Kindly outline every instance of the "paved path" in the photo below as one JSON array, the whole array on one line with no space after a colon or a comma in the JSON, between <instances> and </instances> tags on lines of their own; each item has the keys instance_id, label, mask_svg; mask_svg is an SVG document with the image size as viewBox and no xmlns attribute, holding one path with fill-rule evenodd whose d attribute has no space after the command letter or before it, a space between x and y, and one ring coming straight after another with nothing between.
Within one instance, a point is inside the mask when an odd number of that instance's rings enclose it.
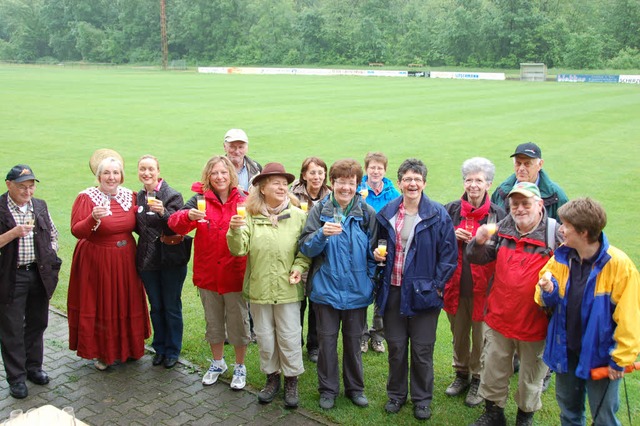
<instances>
[{"instance_id":1,"label":"paved path","mask_svg":"<svg viewBox=\"0 0 640 426\"><path fill-rule=\"evenodd\" d=\"M52 379L48 385L40 386L27 382L29 397L20 401L10 396L4 368L0 366L0 421L7 419L11 410L20 408L25 411L31 408L49 404L59 407L72 406L78 418L93 426L108 425L272 425L285 423L289 426L325 424L323 420L304 410L286 410L279 399L270 404L262 405L257 402L256 390L248 387L243 391L235 392L224 382L205 387L201 383L201 373L187 362L182 362L172 369L152 366L150 354L139 360L114 367L105 372L96 371L91 361L82 359L68 349L68 331L66 317L51 309L49 326L45 334L45 355L44 368Z\"/></svg>"}]
</instances>

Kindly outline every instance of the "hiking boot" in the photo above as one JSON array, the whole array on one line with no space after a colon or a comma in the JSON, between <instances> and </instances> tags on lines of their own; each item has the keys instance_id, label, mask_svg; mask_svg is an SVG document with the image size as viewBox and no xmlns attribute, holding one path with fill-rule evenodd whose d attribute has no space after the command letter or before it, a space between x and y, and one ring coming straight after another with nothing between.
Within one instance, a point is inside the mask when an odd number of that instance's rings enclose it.
<instances>
[{"instance_id":1,"label":"hiking boot","mask_svg":"<svg viewBox=\"0 0 640 426\"><path fill-rule=\"evenodd\" d=\"M208 386L214 384L218 380L219 376L225 373L228 368L223 357L221 360L212 360L210 366L208 370L203 377L202 381L203 385Z\"/></svg>"},{"instance_id":2,"label":"hiking boot","mask_svg":"<svg viewBox=\"0 0 640 426\"><path fill-rule=\"evenodd\" d=\"M239 390L243 389L246 385L246 366L242 364L236 364L235 366L232 380L230 384L230 388L235 390Z\"/></svg>"},{"instance_id":3,"label":"hiking boot","mask_svg":"<svg viewBox=\"0 0 640 426\"><path fill-rule=\"evenodd\" d=\"M516 420L516 426L532 426L533 424L533 419L535 412L525 412L519 409L518 410Z\"/></svg>"},{"instance_id":4,"label":"hiking boot","mask_svg":"<svg viewBox=\"0 0 640 426\"><path fill-rule=\"evenodd\" d=\"M286 408L297 408L299 399L298 396L298 377L285 377L284 382L284 400Z\"/></svg>"},{"instance_id":5,"label":"hiking boot","mask_svg":"<svg viewBox=\"0 0 640 426\"><path fill-rule=\"evenodd\" d=\"M471 426L507 426L506 419L504 413L504 409L498 406L493 402L485 399L485 410L483 413Z\"/></svg>"},{"instance_id":6,"label":"hiking boot","mask_svg":"<svg viewBox=\"0 0 640 426\"><path fill-rule=\"evenodd\" d=\"M374 352L379 353L383 353L385 352L385 348L383 343L382 341L378 341L372 340L371 345L372 348Z\"/></svg>"},{"instance_id":7,"label":"hiking boot","mask_svg":"<svg viewBox=\"0 0 640 426\"><path fill-rule=\"evenodd\" d=\"M547 373L544 378L542 384L542 392L543 392L547 391L550 385L552 376L552 372L551 370L547 370Z\"/></svg>"},{"instance_id":8,"label":"hiking boot","mask_svg":"<svg viewBox=\"0 0 640 426\"><path fill-rule=\"evenodd\" d=\"M260 403L268 403L272 402L275 397L280 389L280 373L278 372L268 374L265 386L258 394L258 399Z\"/></svg>"},{"instance_id":9,"label":"hiking boot","mask_svg":"<svg viewBox=\"0 0 640 426\"><path fill-rule=\"evenodd\" d=\"M308 357L309 361L313 363L317 363L318 361L319 349L317 348L312 349L308 350Z\"/></svg>"},{"instance_id":10,"label":"hiking boot","mask_svg":"<svg viewBox=\"0 0 640 426\"><path fill-rule=\"evenodd\" d=\"M478 395L478 390L480 382L480 378L472 377L471 383L469 387L469 390L466 396L464 404L469 407L474 407L479 405L485 400Z\"/></svg>"},{"instance_id":11,"label":"hiking boot","mask_svg":"<svg viewBox=\"0 0 640 426\"><path fill-rule=\"evenodd\" d=\"M361 343L360 348L361 346L361 352L364 353L368 352L369 347L368 342L367 340L362 340Z\"/></svg>"},{"instance_id":12,"label":"hiking boot","mask_svg":"<svg viewBox=\"0 0 640 426\"><path fill-rule=\"evenodd\" d=\"M446 395L451 396L457 396L466 390L469 386L469 375L461 373L456 373L456 377L452 383L448 387L445 392Z\"/></svg>"}]
</instances>

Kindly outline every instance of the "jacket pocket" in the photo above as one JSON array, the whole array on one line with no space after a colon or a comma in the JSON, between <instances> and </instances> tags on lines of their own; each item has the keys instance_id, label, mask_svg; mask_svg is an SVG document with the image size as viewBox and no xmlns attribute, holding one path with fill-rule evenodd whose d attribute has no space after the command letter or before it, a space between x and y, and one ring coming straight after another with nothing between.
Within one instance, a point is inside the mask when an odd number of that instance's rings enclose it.
<instances>
[{"instance_id":1,"label":"jacket pocket","mask_svg":"<svg viewBox=\"0 0 640 426\"><path fill-rule=\"evenodd\" d=\"M439 308L442 308L443 302L442 298L437 293L437 289L433 280L423 279L417 279L412 281L411 286L412 290L411 297L411 307L413 311L421 311Z\"/></svg>"}]
</instances>

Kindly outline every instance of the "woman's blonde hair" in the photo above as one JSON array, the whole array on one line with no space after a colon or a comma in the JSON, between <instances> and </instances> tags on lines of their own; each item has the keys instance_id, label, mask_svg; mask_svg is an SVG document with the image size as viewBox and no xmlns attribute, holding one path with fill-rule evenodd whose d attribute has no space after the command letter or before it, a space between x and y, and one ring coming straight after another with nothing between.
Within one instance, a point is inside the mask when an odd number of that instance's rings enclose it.
<instances>
[{"instance_id":1,"label":"woman's blonde hair","mask_svg":"<svg viewBox=\"0 0 640 426\"><path fill-rule=\"evenodd\" d=\"M231 188L238 187L239 181L237 173L235 168L229 159L225 156L216 155L210 158L204 167L202 174L201 181L203 185L204 191L208 190L212 190L210 182L210 175L214 166L222 162L226 167L229 173L230 179L230 185L229 192Z\"/></svg>"},{"instance_id":2,"label":"woman's blonde hair","mask_svg":"<svg viewBox=\"0 0 640 426\"><path fill-rule=\"evenodd\" d=\"M157 158L157 157L154 156L149 154L144 154L146 155L141 156L138 161L138 166L140 163L140 162L146 159L148 159L153 160L156 164L156 168L159 172L160 171L159 162Z\"/></svg>"},{"instance_id":3,"label":"woman's blonde hair","mask_svg":"<svg viewBox=\"0 0 640 426\"><path fill-rule=\"evenodd\" d=\"M248 196L245 202L246 209L248 214L254 216L252 215L262 214L262 211L266 209L266 203L264 195L261 190L275 177L282 177L278 175L269 176L260 180L252 186L250 187ZM289 192L287 194L290 200L296 205L297 197Z\"/></svg>"}]
</instances>

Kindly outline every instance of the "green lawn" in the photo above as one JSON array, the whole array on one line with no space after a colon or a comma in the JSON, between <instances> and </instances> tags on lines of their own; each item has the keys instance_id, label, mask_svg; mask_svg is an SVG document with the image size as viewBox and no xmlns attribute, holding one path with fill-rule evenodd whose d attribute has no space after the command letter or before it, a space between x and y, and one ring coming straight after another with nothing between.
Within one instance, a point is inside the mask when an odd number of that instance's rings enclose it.
<instances>
[{"instance_id":1,"label":"green lawn","mask_svg":"<svg viewBox=\"0 0 640 426\"><path fill-rule=\"evenodd\" d=\"M200 177L201 169L210 155L222 153L222 137L230 127L241 127L250 135L250 155L262 163L279 160L295 175L304 156L317 155L329 163L348 156L362 161L367 151L380 150L390 157L389 175L393 178L399 164L408 157L420 157L429 167L427 195L443 204L459 197L462 192L460 164L471 156L486 156L497 165L496 185L512 172L510 155L518 143L530 140L541 145L546 169L571 197L590 196L601 201L609 213L607 232L611 243L621 248L639 265L640 256L639 223L635 193L627 191L630 184L639 181L640 86L599 84L526 83L517 81L465 81L407 78L205 75L188 72L165 73L154 70L8 66L0 64L0 173L23 161L31 166L40 180L37 196L46 199L60 232L61 256L65 262L53 304L65 310L69 265L75 241L69 230L70 211L77 192L95 183L87 162L96 148L114 148L125 158L126 186L138 190L136 163L139 156L150 152L159 158L163 177L188 198L191 183ZM364 354L366 391L372 406L359 410L342 397L327 416L334 422L356 424L412 424L412 407L405 407L398 416L385 415L386 355ZM445 315L441 317L435 356L436 387L433 404L433 425L461 425L471 423L482 410L463 407L463 398L446 398L443 391L452 379L450 333ZM201 306L189 275L183 295L186 328L183 356L199 366L208 366L209 349L203 340L204 324ZM302 407L317 411L317 381L313 364L306 364L308 371L301 378ZM558 424L557 407L552 390L544 395L542 411L537 415L538 424ZM265 378L259 371L257 347L252 344L248 355L249 383L260 388ZM640 373L627 379L632 416L640 415ZM516 408L511 400L506 412L513 423ZM621 416L626 418L626 403L622 403ZM231 350L226 357L233 362Z\"/></svg>"}]
</instances>

